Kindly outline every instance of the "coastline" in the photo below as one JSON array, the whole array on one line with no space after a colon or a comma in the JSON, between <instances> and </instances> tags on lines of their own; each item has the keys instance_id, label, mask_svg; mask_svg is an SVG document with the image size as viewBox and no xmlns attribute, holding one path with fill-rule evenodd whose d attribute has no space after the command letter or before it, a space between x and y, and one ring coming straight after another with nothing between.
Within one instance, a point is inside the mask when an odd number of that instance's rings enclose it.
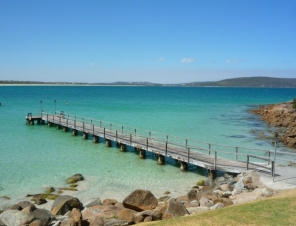
<instances>
[{"instance_id":1,"label":"coastline","mask_svg":"<svg viewBox=\"0 0 296 226\"><path fill-rule=\"evenodd\" d=\"M51 187L44 188L45 193L32 195L29 197L12 200L3 207L3 199L5 202L5 197L0 197L2 208L0 206L0 224L9 222L8 226L13 225L23 225L15 223L23 220L24 213L26 216L27 224L52 226L57 225L70 225L69 222L86 223L85 225L118 225L131 225L150 221L171 219L170 218L192 215L202 212L211 211L229 206L241 204L263 199L280 194L283 191L292 189L296 187L296 183L291 187L286 183L280 182L275 186L269 186L271 177L267 177L254 171L248 170L236 176L225 174L213 180L209 178L205 181L201 180L194 185L187 188L181 189L177 192L166 192L161 194L155 188L155 191L136 189L128 194L124 194L121 198L113 194L105 198L97 194L90 198L85 199L79 195L84 189L88 189L89 178L85 178L80 174L75 174L67 179L68 188L65 187L61 194L57 188ZM42 224L35 224L44 221L45 215L47 222ZM104 224L94 224L99 219ZM42 217L35 213L35 211L42 213ZM79 191L68 191L72 188ZM49 198L50 194L56 198ZM22 212L21 219L18 215ZM40 197L46 195L45 199ZM14 217L14 221L9 220Z\"/></svg>"},{"instance_id":2,"label":"coastline","mask_svg":"<svg viewBox=\"0 0 296 226\"><path fill-rule=\"evenodd\" d=\"M296 109L293 107L296 103L296 99L293 101L275 104L264 105L260 105L258 109L250 110L251 113L261 116L261 120L267 122L268 125L274 128L274 135L277 142L282 142L286 146L290 148L296 148Z\"/></svg>"}]
</instances>

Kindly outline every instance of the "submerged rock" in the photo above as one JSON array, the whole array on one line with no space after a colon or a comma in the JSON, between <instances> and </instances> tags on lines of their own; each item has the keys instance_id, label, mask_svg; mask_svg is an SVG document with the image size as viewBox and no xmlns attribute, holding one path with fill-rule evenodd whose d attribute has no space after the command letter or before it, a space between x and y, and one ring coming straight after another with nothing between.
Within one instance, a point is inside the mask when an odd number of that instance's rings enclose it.
<instances>
[{"instance_id":1,"label":"submerged rock","mask_svg":"<svg viewBox=\"0 0 296 226\"><path fill-rule=\"evenodd\" d=\"M84 176L83 178L82 174L76 174L72 176L67 179L67 183L70 184L76 183L76 182L84 180Z\"/></svg>"}]
</instances>

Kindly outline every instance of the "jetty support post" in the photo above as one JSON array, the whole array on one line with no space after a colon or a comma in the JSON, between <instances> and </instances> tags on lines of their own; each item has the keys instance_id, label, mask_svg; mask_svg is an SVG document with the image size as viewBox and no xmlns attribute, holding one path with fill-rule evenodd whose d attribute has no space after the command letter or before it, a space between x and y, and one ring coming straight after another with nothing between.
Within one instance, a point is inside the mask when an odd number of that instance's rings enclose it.
<instances>
[{"instance_id":1,"label":"jetty support post","mask_svg":"<svg viewBox=\"0 0 296 226\"><path fill-rule=\"evenodd\" d=\"M158 159L157 164L160 165L164 165L165 163L165 156L161 155L162 154L157 154Z\"/></svg>"},{"instance_id":2,"label":"jetty support post","mask_svg":"<svg viewBox=\"0 0 296 226\"><path fill-rule=\"evenodd\" d=\"M51 124L53 123L49 122L47 123L48 127L51 127L53 125Z\"/></svg>"},{"instance_id":3,"label":"jetty support post","mask_svg":"<svg viewBox=\"0 0 296 226\"><path fill-rule=\"evenodd\" d=\"M120 151L122 152L126 152L126 144L122 144L121 142L120 147Z\"/></svg>"},{"instance_id":4,"label":"jetty support post","mask_svg":"<svg viewBox=\"0 0 296 226\"><path fill-rule=\"evenodd\" d=\"M99 137L95 135L93 135L93 143L99 143Z\"/></svg>"},{"instance_id":5,"label":"jetty support post","mask_svg":"<svg viewBox=\"0 0 296 226\"><path fill-rule=\"evenodd\" d=\"M64 126L63 127L63 131L66 132L68 131L68 127Z\"/></svg>"},{"instance_id":6,"label":"jetty support post","mask_svg":"<svg viewBox=\"0 0 296 226\"><path fill-rule=\"evenodd\" d=\"M146 157L146 150L140 149L139 150L139 158L141 159L145 159Z\"/></svg>"},{"instance_id":7,"label":"jetty support post","mask_svg":"<svg viewBox=\"0 0 296 226\"><path fill-rule=\"evenodd\" d=\"M78 130L74 129L72 131L72 136L77 136L78 132Z\"/></svg>"},{"instance_id":8,"label":"jetty support post","mask_svg":"<svg viewBox=\"0 0 296 226\"><path fill-rule=\"evenodd\" d=\"M187 171L188 171L188 163L183 161L180 161L180 170L184 172Z\"/></svg>"},{"instance_id":9,"label":"jetty support post","mask_svg":"<svg viewBox=\"0 0 296 226\"><path fill-rule=\"evenodd\" d=\"M112 146L111 142L112 141L108 139L104 140L106 141L106 147L111 147Z\"/></svg>"},{"instance_id":10,"label":"jetty support post","mask_svg":"<svg viewBox=\"0 0 296 226\"><path fill-rule=\"evenodd\" d=\"M87 140L88 138L88 133L84 132L83 133L83 139Z\"/></svg>"}]
</instances>

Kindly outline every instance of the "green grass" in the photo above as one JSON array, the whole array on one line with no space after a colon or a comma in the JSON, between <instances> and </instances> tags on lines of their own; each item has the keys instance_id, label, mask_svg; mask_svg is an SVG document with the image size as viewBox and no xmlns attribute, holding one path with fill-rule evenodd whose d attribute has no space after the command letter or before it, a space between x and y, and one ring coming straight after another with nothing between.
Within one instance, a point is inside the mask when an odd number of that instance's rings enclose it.
<instances>
[{"instance_id":1,"label":"green grass","mask_svg":"<svg viewBox=\"0 0 296 226\"><path fill-rule=\"evenodd\" d=\"M296 225L296 189L286 192L282 195L250 203L227 207L218 210L210 211L193 215L186 217L181 217L162 221L147 223L139 224L142 226L146 225L159 226L166 226L170 225L179 226L203 225L201 226L214 225L275 225Z\"/></svg>"}]
</instances>

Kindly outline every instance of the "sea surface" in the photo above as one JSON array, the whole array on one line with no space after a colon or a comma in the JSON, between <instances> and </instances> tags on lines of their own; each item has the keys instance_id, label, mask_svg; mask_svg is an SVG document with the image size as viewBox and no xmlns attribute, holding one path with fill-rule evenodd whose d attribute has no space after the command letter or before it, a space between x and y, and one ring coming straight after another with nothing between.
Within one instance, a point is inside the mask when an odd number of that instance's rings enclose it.
<instances>
[{"instance_id":1,"label":"sea surface","mask_svg":"<svg viewBox=\"0 0 296 226\"><path fill-rule=\"evenodd\" d=\"M84 199L93 197L122 199L136 188L147 189L160 196L166 191L177 192L183 189L189 189L200 179L206 178L206 170L189 165L189 172L181 172L178 164L167 158L165 166L158 166L154 155L148 155L145 160L139 159L137 153L130 147L126 153L121 153L117 147L106 148L102 139L99 144L95 144L90 140L83 140L81 136L73 137L70 132L66 133L53 127L49 128L45 125L26 126L25 117L30 111L33 115L40 115L41 110L50 113L57 111L63 111L81 118L106 121L121 125L144 129L149 131L162 133L169 136L174 135L191 140L197 140L203 142L260 149L274 149L270 140L258 139L257 131L268 131L265 123L259 120L258 116L250 114L249 110L261 104L267 104L283 102L292 100L296 95L296 89L266 88L230 88L208 87L199 88L191 87L144 87L122 86L118 87L108 86L0 86L0 196L7 196L12 198L23 197L29 194L41 192L48 186L62 187L66 186L65 179L76 173L82 173L86 179L83 185L79 189L79 196ZM293 151L282 147L283 151Z\"/></svg>"}]
</instances>

